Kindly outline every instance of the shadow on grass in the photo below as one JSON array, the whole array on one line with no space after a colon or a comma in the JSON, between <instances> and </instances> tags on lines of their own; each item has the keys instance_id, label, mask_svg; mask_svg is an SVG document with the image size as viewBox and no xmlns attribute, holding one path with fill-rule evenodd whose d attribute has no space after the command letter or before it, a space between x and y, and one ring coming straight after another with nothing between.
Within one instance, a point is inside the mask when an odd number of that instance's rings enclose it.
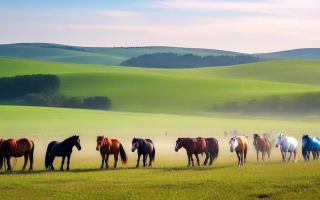
<instances>
[{"instance_id":1,"label":"shadow on grass","mask_svg":"<svg viewBox=\"0 0 320 200\"><path fill-rule=\"evenodd\" d=\"M54 173L75 173L96 172L104 172L113 171L134 170L152 170L173 171L205 171L219 169L223 169L232 167L236 167L233 165L226 165L222 166L210 166L190 167L138 167L140 168L132 167L125 167L117 168L101 169L97 168L91 169L93 168L83 169L75 169L67 171L68 170L62 170L64 171L58 170L53 170L55 171L49 170L32 170L28 171L26 170L24 171L20 170L9 172L4 171L0 171L0 176L9 175L20 174L18 175L25 174L33 174Z\"/></svg>"}]
</instances>

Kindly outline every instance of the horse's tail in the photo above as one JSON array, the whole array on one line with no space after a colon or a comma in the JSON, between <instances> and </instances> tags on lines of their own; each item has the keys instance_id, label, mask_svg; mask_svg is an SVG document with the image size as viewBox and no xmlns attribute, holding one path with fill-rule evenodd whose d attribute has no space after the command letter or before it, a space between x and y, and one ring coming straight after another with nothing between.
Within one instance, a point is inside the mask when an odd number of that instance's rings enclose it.
<instances>
[{"instance_id":1,"label":"horse's tail","mask_svg":"<svg viewBox=\"0 0 320 200\"><path fill-rule=\"evenodd\" d=\"M49 166L50 156L50 151L54 143L52 142L50 143L49 144L47 148L45 159L45 166L47 170Z\"/></svg>"},{"instance_id":2,"label":"horse's tail","mask_svg":"<svg viewBox=\"0 0 320 200\"><path fill-rule=\"evenodd\" d=\"M32 159L33 161L34 150L34 146L35 146L33 141L31 141L33 146L32 145L31 153Z\"/></svg>"},{"instance_id":3,"label":"horse's tail","mask_svg":"<svg viewBox=\"0 0 320 200\"><path fill-rule=\"evenodd\" d=\"M152 155L151 161L154 162L155 158L155 147L153 145L153 150L151 155Z\"/></svg>"},{"instance_id":4,"label":"horse's tail","mask_svg":"<svg viewBox=\"0 0 320 200\"><path fill-rule=\"evenodd\" d=\"M216 142L217 146L216 144L215 154L215 158L218 158L219 150L219 145L217 140L216 139L217 144Z\"/></svg>"},{"instance_id":5,"label":"horse's tail","mask_svg":"<svg viewBox=\"0 0 320 200\"><path fill-rule=\"evenodd\" d=\"M121 160L123 164L127 164L128 160L128 158L122 144L120 142L119 150L120 148L120 154Z\"/></svg>"}]
</instances>

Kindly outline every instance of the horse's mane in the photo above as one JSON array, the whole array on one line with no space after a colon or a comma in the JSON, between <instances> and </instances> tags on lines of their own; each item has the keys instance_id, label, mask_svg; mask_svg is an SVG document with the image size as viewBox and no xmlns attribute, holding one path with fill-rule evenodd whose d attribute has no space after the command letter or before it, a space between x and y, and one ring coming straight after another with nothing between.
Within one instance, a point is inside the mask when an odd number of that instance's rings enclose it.
<instances>
[{"instance_id":1,"label":"horse's mane","mask_svg":"<svg viewBox=\"0 0 320 200\"><path fill-rule=\"evenodd\" d=\"M65 143L63 144L68 143L72 142L72 140L73 140L78 137L75 135L73 136L72 136L66 139L61 143Z\"/></svg>"}]
</instances>

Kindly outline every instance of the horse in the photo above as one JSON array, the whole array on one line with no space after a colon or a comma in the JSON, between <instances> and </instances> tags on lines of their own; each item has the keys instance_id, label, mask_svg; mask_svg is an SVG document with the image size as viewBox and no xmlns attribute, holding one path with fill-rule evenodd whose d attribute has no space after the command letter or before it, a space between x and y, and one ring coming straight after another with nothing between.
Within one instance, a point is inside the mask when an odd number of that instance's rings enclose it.
<instances>
[{"instance_id":1,"label":"horse","mask_svg":"<svg viewBox=\"0 0 320 200\"><path fill-rule=\"evenodd\" d=\"M210 158L209 166L210 165L214 162L213 161L218 157L219 152L219 148L218 141L214 138L204 138L206 142L207 151L208 151Z\"/></svg>"},{"instance_id":2,"label":"horse","mask_svg":"<svg viewBox=\"0 0 320 200\"><path fill-rule=\"evenodd\" d=\"M257 134L253 134L253 138L254 138L253 144L255 147L257 155L257 161L258 163L258 158L259 150L262 154L262 161L264 161L265 154L267 153L268 155L268 162L270 159L270 154L271 150L270 141L266 138L262 138Z\"/></svg>"},{"instance_id":3,"label":"horse","mask_svg":"<svg viewBox=\"0 0 320 200\"><path fill-rule=\"evenodd\" d=\"M114 154L114 168L117 168L117 164L119 152L120 154L121 160L123 164L127 164L128 160L127 156L122 144L116 139L110 139L106 137L102 136L97 136L97 145L96 150L99 151L100 149L100 153L102 158L102 163L100 169L103 169L104 162L105 160L106 168L107 170L109 167L108 163L108 159L110 154Z\"/></svg>"},{"instance_id":4,"label":"horse","mask_svg":"<svg viewBox=\"0 0 320 200\"><path fill-rule=\"evenodd\" d=\"M152 161L153 163L155 159L155 148L153 143L152 140L148 139L133 138L132 143L132 152L134 152L137 148L138 154L138 158L136 167L139 167L139 164L141 155L143 155L143 166L146 167L147 157L149 154L149 167L153 166L152 165Z\"/></svg>"},{"instance_id":5,"label":"horse","mask_svg":"<svg viewBox=\"0 0 320 200\"><path fill-rule=\"evenodd\" d=\"M5 157L7 164L8 168L5 170L10 171L12 171L10 160L11 157L15 157L15 158L24 156L24 160L25 160L22 170L25 170L29 157L30 165L29 170L33 170L33 162L34 146L34 142L26 138L23 138L18 140L11 139L5 140L1 139L0 144L0 169L2 169L3 162Z\"/></svg>"},{"instance_id":6,"label":"horse","mask_svg":"<svg viewBox=\"0 0 320 200\"><path fill-rule=\"evenodd\" d=\"M245 137L241 136L234 136L236 137L232 137L229 142L230 146L230 150L231 154L235 149L238 159L238 165L240 168L241 164L244 165L246 164L246 160L248 145L247 139Z\"/></svg>"},{"instance_id":7,"label":"horse","mask_svg":"<svg viewBox=\"0 0 320 200\"><path fill-rule=\"evenodd\" d=\"M69 170L70 159L72 152L73 146L76 146L79 152L81 149L81 148L79 136L74 135L74 136L71 137L66 139L62 142L54 141L50 142L47 148L45 159L45 165L46 169L50 168L48 169L54 170L53 162L56 156L58 157L62 157L62 161L60 170L63 170L63 167L66 156L68 158L67 163L67 170Z\"/></svg>"},{"instance_id":8,"label":"horse","mask_svg":"<svg viewBox=\"0 0 320 200\"><path fill-rule=\"evenodd\" d=\"M234 131L233 132L233 136L237 136L238 134L236 130Z\"/></svg>"},{"instance_id":9,"label":"horse","mask_svg":"<svg viewBox=\"0 0 320 200\"><path fill-rule=\"evenodd\" d=\"M314 160L317 159L317 160L319 159L320 143L320 139L316 137L311 137L307 135L303 135L302 140L302 153L305 160L306 161L308 161L310 156L310 151L312 151L313 156Z\"/></svg>"},{"instance_id":10,"label":"horse","mask_svg":"<svg viewBox=\"0 0 320 200\"><path fill-rule=\"evenodd\" d=\"M228 132L226 131L224 131L224 137L227 137L228 136Z\"/></svg>"},{"instance_id":11,"label":"horse","mask_svg":"<svg viewBox=\"0 0 320 200\"><path fill-rule=\"evenodd\" d=\"M198 138L177 138L175 150L177 153L179 149L183 147L186 149L188 157L188 168L190 165L190 161L192 161L192 166L194 166L194 162L192 156L194 154L197 160L198 167L199 166L200 166L198 154L202 154L205 153L206 155L205 162L204 160L204 165L206 165L209 157L209 152L208 152L206 143L205 139L201 137L196 137Z\"/></svg>"},{"instance_id":12,"label":"horse","mask_svg":"<svg viewBox=\"0 0 320 200\"><path fill-rule=\"evenodd\" d=\"M281 161L286 162L286 156L287 152L290 152L290 155L287 161L289 162L292 155L292 152L294 152L294 162L297 162L298 144L297 140L296 139L292 137L288 137L284 135L279 133L276 138L275 144L276 148L280 145L280 148L283 160Z\"/></svg>"}]
</instances>

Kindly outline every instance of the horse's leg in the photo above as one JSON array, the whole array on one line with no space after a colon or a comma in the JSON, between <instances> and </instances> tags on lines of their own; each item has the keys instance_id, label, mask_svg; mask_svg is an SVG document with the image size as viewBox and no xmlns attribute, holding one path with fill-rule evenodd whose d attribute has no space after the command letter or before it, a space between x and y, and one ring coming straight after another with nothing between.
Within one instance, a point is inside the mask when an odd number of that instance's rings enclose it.
<instances>
[{"instance_id":1,"label":"horse's leg","mask_svg":"<svg viewBox=\"0 0 320 200\"><path fill-rule=\"evenodd\" d=\"M106 165L106 169L110 168L109 167L108 162L109 157L109 153L106 153L105 163Z\"/></svg>"},{"instance_id":2,"label":"horse's leg","mask_svg":"<svg viewBox=\"0 0 320 200\"><path fill-rule=\"evenodd\" d=\"M114 168L117 168L118 154L120 153L118 152L114 154Z\"/></svg>"},{"instance_id":3,"label":"horse's leg","mask_svg":"<svg viewBox=\"0 0 320 200\"><path fill-rule=\"evenodd\" d=\"M248 164L247 163L247 150L248 149L244 150L244 165Z\"/></svg>"},{"instance_id":4,"label":"horse's leg","mask_svg":"<svg viewBox=\"0 0 320 200\"><path fill-rule=\"evenodd\" d=\"M315 161L316 155L315 151L312 151L313 157Z\"/></svg>"},{"instance_id":5,"label":"horse's leg","mask_svg":"<svg viewBox=\"0 0 320 200\"><path fill-rule=\"evenodd\" d=\"M10 157L6 157L7 163L7 167L8 165L7 171L12 171L10 160Z\"/></svg>"},{"instance_id":6,"label":"horse's leg","mask_svg":"<svg viewBox=\"0 0 320 200\"><path fill-rule=\"evenodd\" d=\"M63 167L65 159L66 156L62 156L61 168L59 169L63 171Z\"/></svg>"},{"instance_id":7,"label":"horse's leg","mask_svg":"<svg viewBox=\"0 0 320 200\"><path fill-rule=\"evenodd\" d=\"M33 170L33 153L35 152L31 151L29 154L29 158L30 164L29 170Z\"/></svg>"},{"instance_id":8,"label":"horse's leg","mask_svg":"<svg viewBox=\"0 0 320 200\"><path fill-rule=\"evenodd\" d=\"M238 152L236 152L238 159L238 165L240 168L240 153Z\"/></svg>"},{"instance_id":9,"label":"horse's leg","mask_svg":"<svg viewBox=\"0 0 320 200\"><path fill-rule=\"evenodd\" d=\"M290 161L292 154L292 153L291 151L288 159L288 163Z\"/></svg>"},{"instance_id":10,"label":"horse's leg","mask_svg":"<svg viewBox=\"0 0 320 200\"><path fill-rule=\"evenodd\" d=\"M153 166L152 165L152 153L150 153L149 156L149 167Z\"/></svg>"},{"instance_id":11,"label":"horse's leg","mask_svg":"<svg viewBox=\"0 0 320 200\"><path fill-rule=\"evenodd\" d=\"M140 157L141 157L141 153L138 153L138 156L137 163L136 167L139 167Z\"/></svg>"},{"instance_id":12,"label":"horse's leg","mask_svg":"<svg viewBox=\"0 0 320 200\"><path fill-rule=\"evenodd\" d=\"M194 163L193 156L192 153L190 156L192 164L193 168L194 167Z\"/></svg>"},{"instance_id":13,"label":"horse's leg","mask_svg":"<svg viewBox=\"0 0 320 200\"><path fill-rule=\"evenodd\" d=\"M22 170L25 170L27 164L28 158L28 154L25 154L24 157L24 164Z\"/></svg>"},{"instance_id":14,"label":"horse's leg","mask_svg":"<svg viewBox=\"0 0 320 200\"><path fill-rule=\"evenodd\" d=\"M212 150L209 154L210 156L210 160L209 165L212 165L214 157L214 152Z\"/></svg>"},{"instance_id":15,"label":"horse's leg","mask_svg":"<svg viewBox=\"0 0 320 200\"><path fill-rule=\"evenodd\" d=\"M297 151L299 150L295 149L294 152L294 162L297 162L297 154L298 152Z\"/></svg>"},{"instance_id":16,"label":"horse's leg","mask_svg":"<svg viewBox=\"0 0 320 200\"><path fill-rule=\"evenodd\" d=\"M188 167L190 167L191 156L188 152L187 154L188 158Z\"/></svg>"},{"instance_id":17,"label":"horse's leg","mask_svg":"<svg viewBox=\"0 0 320 200\"><path fill-rule=\"evenodd\" d=\"M205 152L206 156L204 163L204 165L208 165L207 164L209 157L209 152L207 151Z\"/></svg>"},{"instance_id":18,"label":"horse's leg","mask_svg":"<svg viewBox=\"0 0 320 200\"><path fill-rule=\"evenodd\" d=\"M100 169L103 169L105 158L105 154L101 152L102 159L102 163Z\"/></svg>"},{"instance_id":19,"label":"horse's leg","mask_svg":"<svg viewBox=\"0 0 320 200\"><path fill-rule=\"evenodd\" d=\"M257 157L257 163L258 161L258 156L259 158L258 154L259 156L259 151L257 150L256 149Z\"/></svg>"},{"instance_id":20,"label":"horse's leg","mask_svg":"<svg viewBox=\"0 0 320 200\"><path fill-rule=\"evenodd\" d=\"M51 154L50 156L50 160L51 170L54 170L53 162L55 158L55 156Z\"/></svg>"},{"instance_id":21,"label":"horse's leg","mask_svg":"<svg viewBox=\"0 0 320 200\"><path fill-rule=\"evenodd\" d=\"M200 166L200 164L198 154L195 154L195 155L197 162L198 166Z\"/></svg>"},{"instance_id":22,"label":"horse's leg","mask_svg":"<svg viewBox=\"0 0 320 200\"><path fill-rule=\"evenodd\" d=\"M70 163L71 155L70 153L67 157L67 169L65 170L69 170L70 168L69 169Z\"/></svg>"},{"instance_id":23,"label":"horse's leg","mask_svg":"<svg viewBox=\"0 0 320 200\"><path fill-rule=\"evenodd\" d=\"M143 154L143 167L146 167L146 164L147 154Z\"/></svg>"}]
</instances>

